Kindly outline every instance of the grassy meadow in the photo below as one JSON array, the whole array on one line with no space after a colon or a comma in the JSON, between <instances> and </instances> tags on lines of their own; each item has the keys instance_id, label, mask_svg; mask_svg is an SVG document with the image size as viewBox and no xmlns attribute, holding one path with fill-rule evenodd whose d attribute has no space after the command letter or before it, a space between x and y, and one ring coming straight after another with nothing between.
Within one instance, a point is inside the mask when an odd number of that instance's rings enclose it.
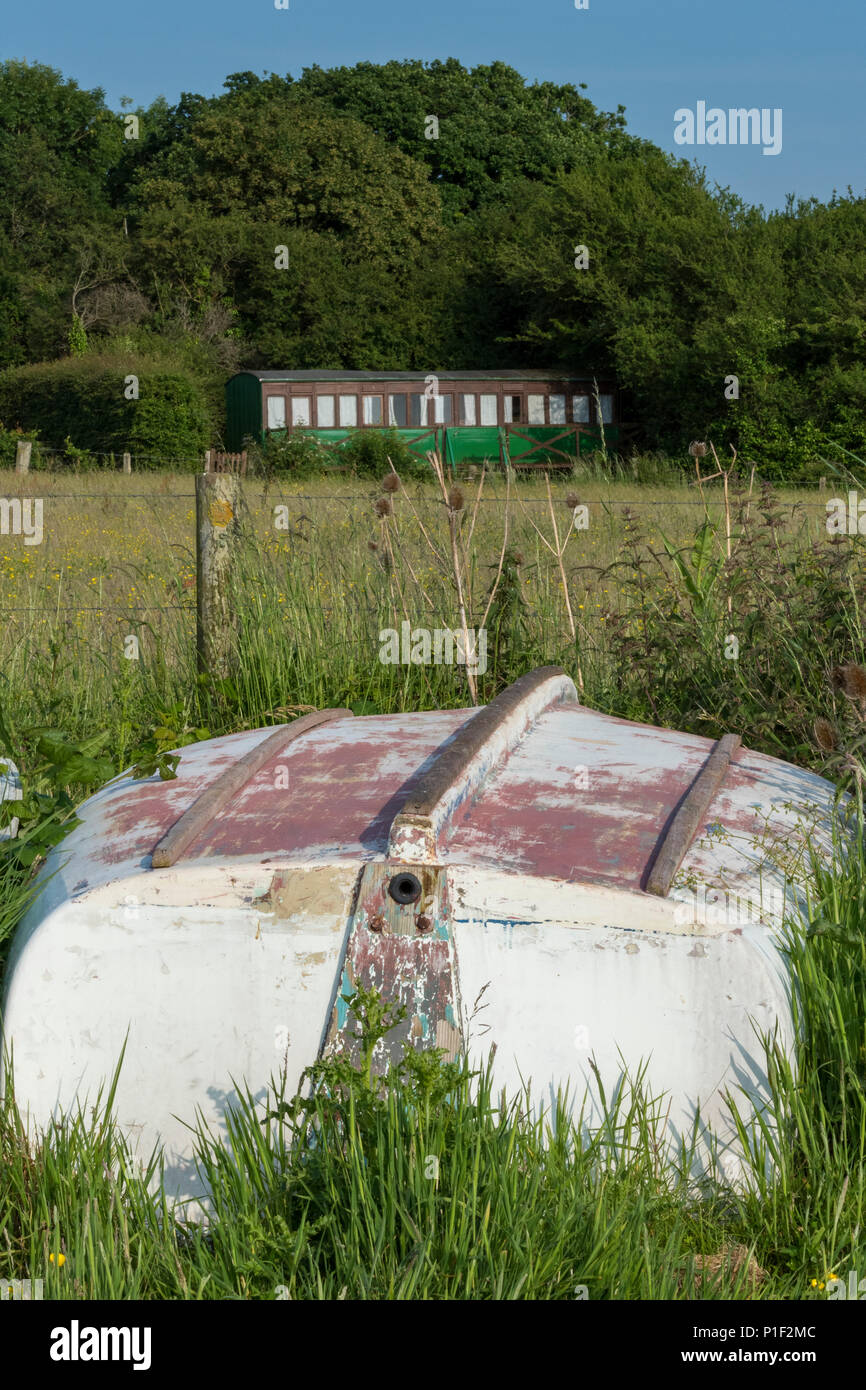
<instances>
[{"instance_id":1,"label":"grassy meadow","mask_svg":"<svg viewBox=\"0 0 866 1390\"><path fill-rule=\"evenodd\" d=\"M624 717L714 736L736 731L746 745L817 769L860 799L859 847L845 866L816 874L809 920L787 925L803 1037L796 1079L782 1055L771 1056L775 1112L756 1148L749 1191L696 1187L654 1150L651 1119L656 1102L634 1077L603 1134L586 1146L563 1119L550 1130L528 1120L520 1098L494 1096L488 1078L412 1054L380 1090L356 1073L324 1069L312 1100L292 1106L274 1097L276 1124L265 1127L251 1100L236 1113L231 1155L200 1133L200 1154L214 1193L214 1216L206 1230L183 1223L146 1190L107 1114L68 1119L31 1152L9 1097L0 1111L0 1276L46 1278L45 1297L182 1298L824 1298L830 1276L866 1269L866 872L861 793L866 728L866 569L863 537L827 535L825 502L855 483L771 489L749 474L696 485L693 460L677 468L650 460L611 472L510 480L499 474L444 481L334 477L247 483L233 584L237 655L231 680L210 680L195 671L195 482L190 474L0 473L0 496L43 498L43 544L0 534L0 735L25 777L20 834L0 859L0 954L23 907L33 870L78 800L113 774L199 737L277 722L309 707L346 706L365 713L482 703L535 665L562 664L589 705ZM464 666L382 664L380 630L463 625L488 631L488 665L474 689ZM427 1179L419 1155L443 1154L438 1181Z\"/></svg>"},{"instance_id":2,"label":"grassy meadow","mask_svg":"<svg viewBox=\"0 0 866 1390\"><path fill-rule=\"evenodd\" d=\"M76 737L106 729L120 768L161 714L174 709L177 722L217 732L269 722L285 706L339 704L370 711L473 703L463 668L381 664L379 632L409 619L413 627L460 626L449 538L450 513L433 483L410 482L390 494L374 479L331 478L246 485L245 541L237 568L238 659L231 689L215 689L195 680L195 500L191 475L93 473L0 475L0 496L42 496L44 543L27 547L22 536L0 535L0 696L8 725L26 742L26 728L51 722ZM831 688L832 667L864 657L862 545L858 538L827 536L824 502L830 492L731 487L727 516L719 480L699 490L685 467L653 485L630 478L552 479L518 479L507 494L502 475L487 476L477 505L478 479L459 483L455 520L468 626L488 630L489 666L477 689L481 700L535 665L558 662L576 679L586 702L611 712L710 734L732 728L757 747L804 761L817 756L809 731L816 715L847 720L847 703ZM737 659L724 655L729 633L740 643ZM584 529L574 529L575 506L585 506ZM127 658L129 635L138 637L138 659Z\"/></svg>"}]
</instances>

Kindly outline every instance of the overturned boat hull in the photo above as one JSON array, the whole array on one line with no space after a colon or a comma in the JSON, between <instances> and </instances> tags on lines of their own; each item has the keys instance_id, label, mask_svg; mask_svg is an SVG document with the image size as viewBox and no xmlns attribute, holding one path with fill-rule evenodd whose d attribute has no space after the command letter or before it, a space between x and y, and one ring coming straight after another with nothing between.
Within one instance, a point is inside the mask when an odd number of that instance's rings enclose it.
<instances>
[{"instance_id":1,"label":"overturned boat hull","mask_svg":"<svg viewBox=\"0 0 866 1390\"><path fill-rule=\"evenodd\" d=\"M671 1146L699 1132L693 1167L737 1180L742 1164L724 1095L731 1088L747 1118L767 1105L768 1085L760 1033L794 1051L790 985L779 935L783 920L802 900L810 851L832 854L834 788L809 772L741 747L738 739L714 741L608 717L579 704L572 682L554 667L519 680L486 708L355 718L347 711L321 711L286 726L219 738L185 748L175 781L117 779L83 805L80 823L48 859L39 897L18 930L10 959L3 1013L4 1043L13 1052L16 1098L34 1126L97 1094L126 1048L114 1111L142 1157L164 1146L167 1190L183 1198L201 1193L188 1126L198 1111L218 1133L242 1083L264 1100L271 1078L284 1071L290 1091L322 1051L354 1048L354 1020L342 997L361 983L406 1006L406 1020L380 1043L373 1061L381 1071L408 1044L482 1062L495 1042L494 1081L512 1093L531 1080L534 1102L548 1106L563 1089L590 1128L602 1119L599 1083L609 1099L643 1068L645 1090L661 1099L659 1126Z\"/></svg>"}]
</instances>

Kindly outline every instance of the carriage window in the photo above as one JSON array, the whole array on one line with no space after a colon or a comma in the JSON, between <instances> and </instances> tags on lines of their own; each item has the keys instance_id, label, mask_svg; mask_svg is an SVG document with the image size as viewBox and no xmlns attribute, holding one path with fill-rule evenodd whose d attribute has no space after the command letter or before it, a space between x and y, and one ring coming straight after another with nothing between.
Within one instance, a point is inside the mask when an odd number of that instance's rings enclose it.
<instances>
[{"instance_id":1,"label":"carriage window","mask_svg":"<svg viewBox=\"0 0 866 1390\"><path fill-rule=\"evenodd\" d=\"M381 425L383 412L383 398L380 396L365 396L363 399L363 421L365 425Z\"/></svg>"},{"instance_id":2,"label":"carriage window","mask_svg":"<svg viewBox=\"0 0 866 1390\"><path fill-rule=\"evenodd\" d=\"M531 425L543 425L545 422L544 403L545 397L539 394L531 394L527 396L528 406L528 423Z\"/></svg>"},{"instance_id":3,"label":"carriage window","mask_svg":"<svg viewBox=\"0 0 866 1390\"><path fill-rule=\"evenodd\" d=\"M550 424L566 424L566 397L562 394L552 394L549 398L549 416Z\"/></svg>"},{"instance_id":4,"label":"carriage window","mask_svg":"<svg viewBox=\"0 0 866 1390\"><path fill-rule=\"evenodd\" d=\"M282 429L286 428L286 405L285 398L281 396L267 396L267 426L268 430Z\"/></svg>"},{"instance_id":5,"label":"carriage window","mask_svg":"<svg viewBox=\"0 0 866 1390\"><path fill-rule=\"evenodd\" d=\"M393 426L402 427L407 427L407 396L403 394L389 396L389 424Z\"/></svg>"},{"instance_id":6,"label":"carriage window","mask_svg":"<svg viewBox=\"0 0 866 1390\"><path fill-rule=\"evenodd\" d=\"M309 426L311 422L311 397L292 397L291 404L291 417L293 426Z\"/></svg>"},{"instance_id":7,"label":"carriage window","mask_svg":"<svg viewBox=\"0 0 866 1390\"><path fill-rule=\"evenodd\" d=\"M318 426L322 428L329 428L334 426L335 422L335 399L333 395L322 395L317 398L317 416Z\"/></svg>"},{"instance_id":8,"label":"carriage window","mask_svg":"<svg viewBox=\"0 0 866 1390\"><path fill-rule=\"evenodd\" d=\"M613 419L613 408L614 398L612 394L607 394L599 396L599 401L601 409L601 421L606 424L612 423Z\"/></svg>"},{"instance_id":9,"label":"carriage window","mask_svg":"<svg viewBox=\"0 0 866 1390\"><path fill-rule=\"evenodd\" d=\"M452 398L450 393L445 395L439 395L432 397L434 405L434 421L438 424L452 424Z\"/></svg>"},{"instance_id":10,"label":"carriage window","mask_svg":"<svg viewBox=\"0 0 866 1390\"><path fill-rule=\"evenodd\" d=\"M411 426L425 426L427 423L427 411L428 399L422 394L414 393L410 395L410 422Z\"/></svg>"},{"instance_id":11,"label":"carriage window","mask_svg":"<svg viewBox=\"0 0 866 1390\"><path fill-rule=\"evenodd\" d=\"M521 412L522 398L518 395L506 395L503 397L504 419L505 423L520 422L521 418Z\"/></svg>"},{"instance_id":12,"label":"carriage window","mask_svg":"<svg viewBox=\"0 0 866 1390\"><path fill-rule=\"evenodd\" d=\"M341 427L353 427L357 426L357 397L353 395L341 395L339 398L339 422Z\"/></svg>"},{"instance_id":13,"label":"carriage window","mask_svg":"<svg viewBox=\"0 0 866 1390\"><path fill-rule=\"evenodd\" d=\"M590 419L589 406L589 397L585 395L575 395L573 398L573 419L575 423L589 423Z\"/></svg>"},{"instance_id":14,"label":"carriage window","mask_svg":"<svg viewBox=\"0 0 866 1390\"><path fill-rule=\"evenodd\" d=\"M480 397L480 422L482 426L498 425L497 404L497 396L494 394L482 394Z\"/></svg>"},{"instance_id":15,"label":"carriage window","mask_svg":"<svg viewBox=\"0 0 866 1390\"><path fill-rule=\"evenodd\" d=\"M474 426L476 423L476 400L474 394L461 394L460 398L459 413L459 423L463 425L469 425Z\"/></svg>"}]
</instances>

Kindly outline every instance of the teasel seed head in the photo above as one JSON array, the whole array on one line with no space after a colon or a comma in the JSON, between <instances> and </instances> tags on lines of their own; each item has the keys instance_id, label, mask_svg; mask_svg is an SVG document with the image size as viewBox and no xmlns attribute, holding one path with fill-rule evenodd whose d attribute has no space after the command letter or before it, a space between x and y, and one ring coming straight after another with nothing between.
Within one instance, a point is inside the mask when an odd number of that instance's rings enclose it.
<instances>
[{"instance_id":1,"label":"teasel seed head","mask_svg":"<svg viewBox=\"0 0 866 1390\"><path fill-rule=\"evenodd\" d=\"M856 663L849 663L833 669L832 678L834 685L852 700L866 701L866 669Z\"/></svg>"},{"instance_id":2,"label":"teasel seed head","mask_svg":"<svg viewBox=\"0 0 866 1390\"><path fill-rule=\"evenodd\" d=\"M830 753L834 751L837 745L836 732L831 722L823 717L818 717L815 721L813 727L813 736L818 747L825 753Z\"/></svg>"}]
</instances>

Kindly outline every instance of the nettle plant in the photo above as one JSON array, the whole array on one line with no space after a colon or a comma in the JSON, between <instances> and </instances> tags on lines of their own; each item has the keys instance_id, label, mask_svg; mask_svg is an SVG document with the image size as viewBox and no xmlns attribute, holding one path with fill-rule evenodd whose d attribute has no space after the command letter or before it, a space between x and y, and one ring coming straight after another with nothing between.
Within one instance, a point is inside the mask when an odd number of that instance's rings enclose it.
<instances>
[{"instance_id":1,"label":"nettle plant","mask_svg":"<svg viewBox=\"0 0 866 1390\"><path fill-rule=\"evenodd\" d=\"M31 871L79 822L75 811L81 800L115 777L119 771L106 748L114 739L111 730L73 741L63 730L49 726L34 726L21 729L17 747L0 711L0 775L12 767L18 770L21 784L19 797L0 801L0 830L7 833L0 843L0 857L8 867ZM172 751L211 735L205 727L188 727L181 704L158 712L156 721L131 752L133 777L145 778L158 773L162 780L174 779L181 754Z\"/></svg>"},{"instance_id":2,"label":"nettle plant","mask_svg":"<svg viewBox=\"0 0 866 1390\"><path fill-rule=\"evenodd\" d=\"M75 809L80 797L76 794L101 785L115 774L112 758L104 750L112 736L106 731L73 743L60 729L39 725L22 731L21 744L28 751L23 755L14 747L11 735L0 712L0 761L16 765L22 778L20 799L0 801L0 829L8 831L17 820L16 833L0 842L0 854L9 865L28 870L68 833L77 822Z\"/></svg>"},{"instance_id":3,"label":"nettle plant","mask_svg":"<svg viewBox=\"0 0 866 1390\"><path fill-rule=\"evenodd\" d=\"M268 1126L273 1120L287 1126L293 1136L297 1152L307 1157L325 1144L343 1152L349 1137L375 1143L381 1136L381 1126L395 1100L408 1111L422 1117L436 1110L441 1120L446 1100L466 1099L474 1075L463 1063L446 1061L443 1049L418 1049L407 1043L399 1060L389 1066L383 1075L373 1072L374 1054L383 1038L405 1019L406 1007L358 984L353 991L340 997L356 1021L357 1060L348 1050L328 1055L305 1069L296 1095L289 1102L278 1092L276 1107L268 1111L262 1123Z\"/></svg>"},{"instance_id":4,"label":"nettle plant","mask_svg":"<svg viewBox=\"0 0 866 1390\"><path fill-rule=\"evenodd\" d=\"M211 730L204 725L194 726L187 723L186 710L183 702L176 702L166 708L159 709L154 720L133 751L132 776L139 780L158 773L161 780L174 780L181 754L171 751L211 737ZM206 676L199 676L198 686L220 686L220 693L238 699L232 681L217 682Z\"/></svg>"}]
</instances>

